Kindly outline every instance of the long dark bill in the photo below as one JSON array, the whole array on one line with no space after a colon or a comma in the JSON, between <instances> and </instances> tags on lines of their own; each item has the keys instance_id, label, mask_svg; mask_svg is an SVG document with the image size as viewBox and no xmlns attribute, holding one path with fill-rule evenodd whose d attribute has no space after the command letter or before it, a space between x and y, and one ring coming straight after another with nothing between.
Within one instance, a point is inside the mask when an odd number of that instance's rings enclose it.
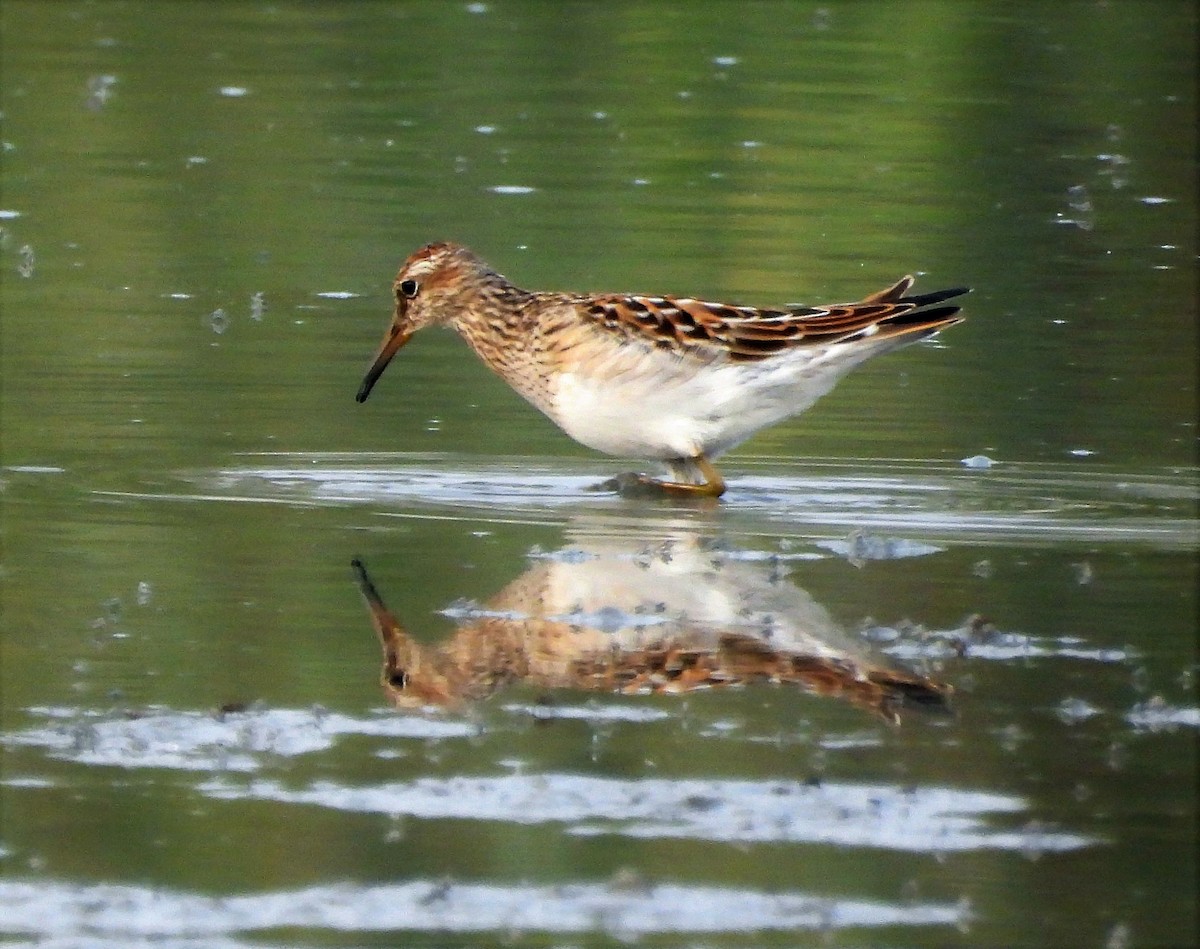
<instances>
[{"instance_id":1,"label":"long dark bill","mask_svg":"<svg viewBox=\"0 0 1200 949\"><path fill-rule=\"evenodd\" d=\"M356 396L356 402L361 403L365 402L375 384L393 357L404 345L412 335L410 331L403 330L394 322L387 332L381 345L361 384Z\"/></svg>"}]
</instances>

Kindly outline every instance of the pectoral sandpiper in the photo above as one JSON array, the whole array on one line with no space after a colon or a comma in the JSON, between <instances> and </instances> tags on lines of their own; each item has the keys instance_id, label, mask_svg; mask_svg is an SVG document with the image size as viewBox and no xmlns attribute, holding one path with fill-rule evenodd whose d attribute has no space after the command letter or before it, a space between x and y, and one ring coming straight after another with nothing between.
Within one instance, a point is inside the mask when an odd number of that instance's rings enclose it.
<instances>
[{"instance_id":1,"label":"pectoral sandpiper","mask_svg":"<svg viewBox=\"0 0 1200 949\"><path fill-rule=\"evenodd\" d=\"M680 494L717 497L726 485L711 461L763 428L806 410L850 369L870 357L929 336L960 321L958 305L938 305L968 291L962 287L909 296L915 278L909 276L852 304L759 308L708 302L686 297L528 291L517 288L468 249L452 243L432 243L413 253L403 264L394 282L395 316L357 392L357 402L364 402L391 359L418 329L439 324L453 328L491 369L574 439L587 446L615 456L658 460L667 464L672 478L660 481L639 475L640 482Z\"/></svg>"}]
</instances>

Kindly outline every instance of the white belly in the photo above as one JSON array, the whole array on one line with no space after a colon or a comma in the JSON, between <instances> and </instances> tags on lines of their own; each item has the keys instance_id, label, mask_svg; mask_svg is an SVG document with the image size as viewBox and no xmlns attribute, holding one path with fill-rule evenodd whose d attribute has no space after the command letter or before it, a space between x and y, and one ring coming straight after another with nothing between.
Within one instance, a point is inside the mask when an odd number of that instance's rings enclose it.
<instances>
[{"instance_id":1,"label":"white belly","mask_svg":"<svg viewBox=\"0 0 1200 949\"><path fill-rule=\"evenodd\" d=\"M847 366L808 357L754 363L722 363L698 369L694 363L673 360L665 367L659 360L620 375L599 378L581 373L565 373L556 380L551 417L572 437L588 447L616 456L665 460L695 457L702 454L711 459L741 443L758 430L802 411L830 389Z\"/></svg>"}]
</instances>

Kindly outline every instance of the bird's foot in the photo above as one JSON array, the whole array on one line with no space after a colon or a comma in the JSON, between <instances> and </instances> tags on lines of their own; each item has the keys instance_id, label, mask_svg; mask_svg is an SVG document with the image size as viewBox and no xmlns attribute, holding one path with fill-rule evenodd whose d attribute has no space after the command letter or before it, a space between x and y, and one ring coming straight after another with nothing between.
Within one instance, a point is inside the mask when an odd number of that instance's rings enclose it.
<instances>
[{"instance_id":1,"label":"bird's foot","mask_svg":"<svg viewBox=\"0 0 1200 949\"><path fill-rule=\"evenodd\" d=\"M629 472L610 478L590 487L591 491L616 493L622 497L634 499L661 498L665 495L678 498L716 499L725 491L725 482L706 460L701 469L708 480L699 483L658 479L641 473Z\"/></svg>"}]
</instances>

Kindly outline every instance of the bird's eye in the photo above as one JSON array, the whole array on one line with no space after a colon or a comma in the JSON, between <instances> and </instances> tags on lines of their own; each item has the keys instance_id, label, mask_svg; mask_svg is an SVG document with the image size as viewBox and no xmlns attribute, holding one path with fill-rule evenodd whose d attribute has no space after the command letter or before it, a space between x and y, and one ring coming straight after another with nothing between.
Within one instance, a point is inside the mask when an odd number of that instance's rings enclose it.
<instances>
[{"instance_id":1,"label":"bird's eye","mask_svg":"<svg viewBox=\"0 0 1200 949\"><path fill-rule=\"evenodd\" d=\"M400 282L399 287L400 293L404 296L410 299L414 298L417 294L419 290L419 285L415 280L407 279Z\"/></svg>"}]
</instances>

